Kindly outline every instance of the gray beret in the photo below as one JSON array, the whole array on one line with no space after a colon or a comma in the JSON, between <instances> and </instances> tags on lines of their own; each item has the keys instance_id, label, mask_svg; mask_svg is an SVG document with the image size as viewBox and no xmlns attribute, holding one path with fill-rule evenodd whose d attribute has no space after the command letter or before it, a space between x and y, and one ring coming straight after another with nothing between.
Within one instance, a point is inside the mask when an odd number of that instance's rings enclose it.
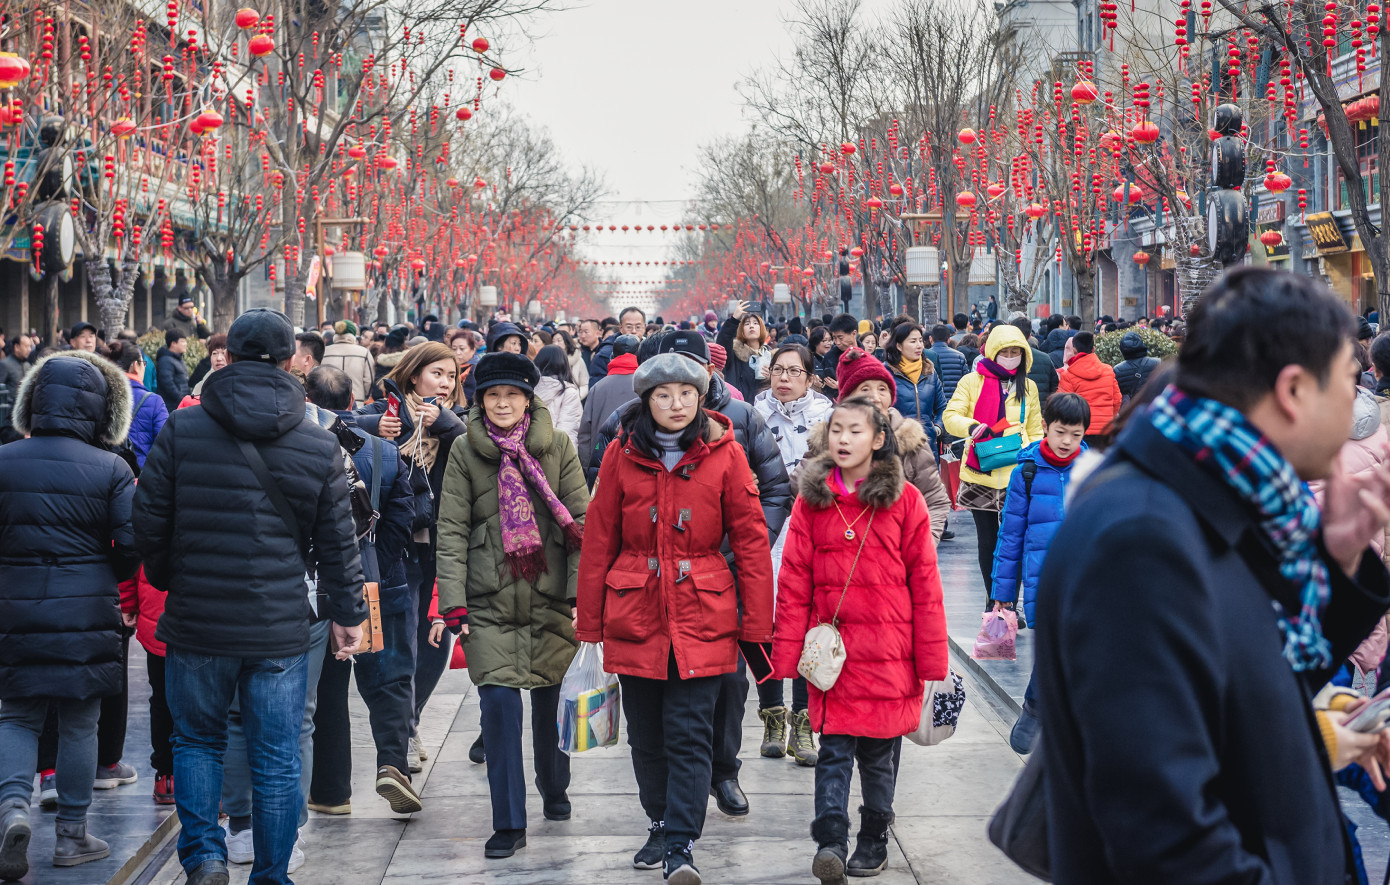
<instances>
[{"instance_id":1,"label":"gray beret","mask_svg":"<svg viewBox=\"0 0 1390 885\"><path fill-rule=\"evenodd\" d=\"M639 366L634 376L633 388L638 397L654 387L668 383L678 383L689 384L696 387L702 397L707 393L709 385L709 377L707 369L696 361L676 353L664 353L652 357Z\"/></svg>"}]
</instances>

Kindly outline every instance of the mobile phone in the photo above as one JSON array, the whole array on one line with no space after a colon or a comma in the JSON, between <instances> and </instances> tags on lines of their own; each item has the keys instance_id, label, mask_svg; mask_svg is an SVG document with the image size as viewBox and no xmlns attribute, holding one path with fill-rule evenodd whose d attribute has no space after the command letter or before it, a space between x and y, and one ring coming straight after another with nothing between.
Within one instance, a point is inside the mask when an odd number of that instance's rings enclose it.
<instances>
[{"instance_id":1,"label":"mobile phone","mask_svg":"<svg viewBox=\"0 0 1390 885\"><path fill-rule=\"evenodd\" d=\"M728 315L731 317L735 315L738 311L739 305L739 301L735 299L729 299L726 306Z\"/></svg>"},{"instance_id":2,"label":"mobile phone","mask_svg":"<svg viewBox=\"0 0 1390 885\"><path fill-rule=\"evenodd\" d=\"M389 417L399 417L400 413L400 398L393 392L388 391L386 397L387 406L384 414Z\"/></svg>"},{"instance_id":3,"label":"mobile phone","mask_svg":"<svg viewBox=\"0 0 1390 885\"><path fill-rule=\"evenodd\" d=\"M438 399L438 396L431 396L429 397L424 397L422 401L426 404L435 405Z\"/></svg>"}]
</instances>

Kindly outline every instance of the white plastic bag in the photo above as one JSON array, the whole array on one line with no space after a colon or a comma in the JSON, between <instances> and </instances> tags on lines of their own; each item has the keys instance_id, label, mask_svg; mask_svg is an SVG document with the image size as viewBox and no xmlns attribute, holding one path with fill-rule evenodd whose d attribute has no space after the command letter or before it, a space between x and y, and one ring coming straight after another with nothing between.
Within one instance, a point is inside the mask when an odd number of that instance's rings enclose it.
<instances>
[{"instance_id":1,"label":"white plastic bag","mask_svg":"<svg viewBox=\"0 0 1390 885\"><path fill-rule=\"evenodd\" d=\"M562 681L557 720L559 735L559 748L571 755L598 747L612 746L618 743L620 708L620 692L617 676L604 672L601 644L581 643Z\"/></svg>"}]
</instances>

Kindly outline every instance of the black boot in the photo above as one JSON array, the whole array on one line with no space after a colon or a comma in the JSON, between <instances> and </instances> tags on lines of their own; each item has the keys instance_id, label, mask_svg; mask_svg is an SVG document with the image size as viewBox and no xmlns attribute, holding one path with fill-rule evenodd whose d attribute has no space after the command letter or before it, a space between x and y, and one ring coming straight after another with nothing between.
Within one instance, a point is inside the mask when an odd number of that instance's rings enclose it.
<instances>
[{"instance_id":1,"label":"black boot","mask_svg":"<svg viewBox=\"0 0 1390 885\"><path fill-rule=\"evenodd\" d=\"M887 864L888 828L894 820L893 813L874 812L860 806L861 828L858 834L856 848L848 862L846 870L849 876L862 877L876 876L885 869Z\"/></svg>"},{"instance_id":2,"label":"black boot","mask_svg":"<svg viewBox=\"0 0 1390 885\"><path fill-rule=\"evenodd\" d=\"M485 760L485 751L482 733L477 738L470 747L468 753L469 760L475 764L484 764Z\"/></svg>"},{"instance_id":3,"label":"black boot","mask_svg":"<svg viewBox=\"0 0 1390 885\"><path fill-rule=\"evenodd\" d=\"M812 866L812 874L818 878L823 885L847 885L845 874L848 849L848 820L844 816L814 820L811 829L812 836L818 847Z\"/></svg>"}]
</instances>

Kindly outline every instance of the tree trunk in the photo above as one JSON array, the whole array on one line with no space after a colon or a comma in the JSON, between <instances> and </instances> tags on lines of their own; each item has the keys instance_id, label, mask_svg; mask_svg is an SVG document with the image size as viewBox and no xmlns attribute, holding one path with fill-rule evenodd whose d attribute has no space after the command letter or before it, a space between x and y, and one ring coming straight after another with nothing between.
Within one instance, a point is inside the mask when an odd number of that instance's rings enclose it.
<instances>
[{"instance_id":1,"label":"tree trunk","mask_svg":"<svg viewBox=\"0 0 1390 885\"><path fill-rule=\"evenodd\" d=\"M1023 283L1014 262L1011 260L1000 263L1000 271L1005 287L1005 317L1014 312L1021 312L1026 314L1031 303L1033 293L1030 288Z\"/></svg>"},{"instance_id":2,"label":"tree trunk","mask_svg":"<svg viewBox=\"0 0 1390 885\"><path fill-rule=\"evenodd\" d=\"M114 341L116 336L124 328L128 311L128 303L114 285L109 264L103 257L98 256L85 260L88 284L91 293L98 307L101 326L107 341Z\"/></svg>"},{"instance_id":3,"label":"tree trunk","mask_svg":"<svg viewBox=\"0 0 1390 885\"><path fill-rule=\"evenodd\" d=\"M1175 265L1178 294L1182 304L1183 315L1187 316L1195 306L1203 292L1221 275L1223 268L1209 258L1182 256L1176 259Z\"/></svg>"},{"instance_id":4,"label":"tree trunk","mask_svg":"<svg viewBox=\"0 0 1390 885\"><path fill-rule=\"evenodd\" d=\"M225 333L236 318L237 299L240 277L232 278L219 274L210 279L204 277L204 282L212 296L213 312L212 329L216 332Z\"/></svg>"},{"instance_id":5,"label":"tree trunk","mask_svg":"<svg viewBox=\"0 0 1390 885\"><path fill-rule=\"evenodd\" d=\"M1073 308L1077 316L1087 323L1092 323L1096 318L1096 293L1097 271L1094 264L1087 265L1083 264L1072 269L1076 290L1075 302Z\"/></svg>"},{"instance_id":6,"label":"tree trunk","mask_svg":"<svg viewBox=\"0 0 1390 885\"><path fill-rule=\"evenodd\" d=\"M918 314L920 324L928 328L937 324L940 314L942 286L938 284L921 287L919 291Z\"/></svg>"},{"instance_id":7,"label":"tree trunk","mask_svg":"<svg viewBox=\"0 0 1390 885\"><path fill-rule=\"evenodd\" d=\"M43 292L44 315L43 326L43 340L47 346L56 346L60 341L60 305L58 287L59 281L57 273L47 273L39 282Z\"/></svg>"},{"instance_id":8,"label":"tree trunk","mask_svg":"<svg viewBox=\"0 0 1390 885\"><path fill-rule=\"evenodd\" d=\"M943 305L943 312L968 314L969 298L970 272L973 261L973 255L967 255L962 262L950 262L951 291L948 305ZM953 317L947 316L948 321Z\"/></svg>"}]
</instances>

